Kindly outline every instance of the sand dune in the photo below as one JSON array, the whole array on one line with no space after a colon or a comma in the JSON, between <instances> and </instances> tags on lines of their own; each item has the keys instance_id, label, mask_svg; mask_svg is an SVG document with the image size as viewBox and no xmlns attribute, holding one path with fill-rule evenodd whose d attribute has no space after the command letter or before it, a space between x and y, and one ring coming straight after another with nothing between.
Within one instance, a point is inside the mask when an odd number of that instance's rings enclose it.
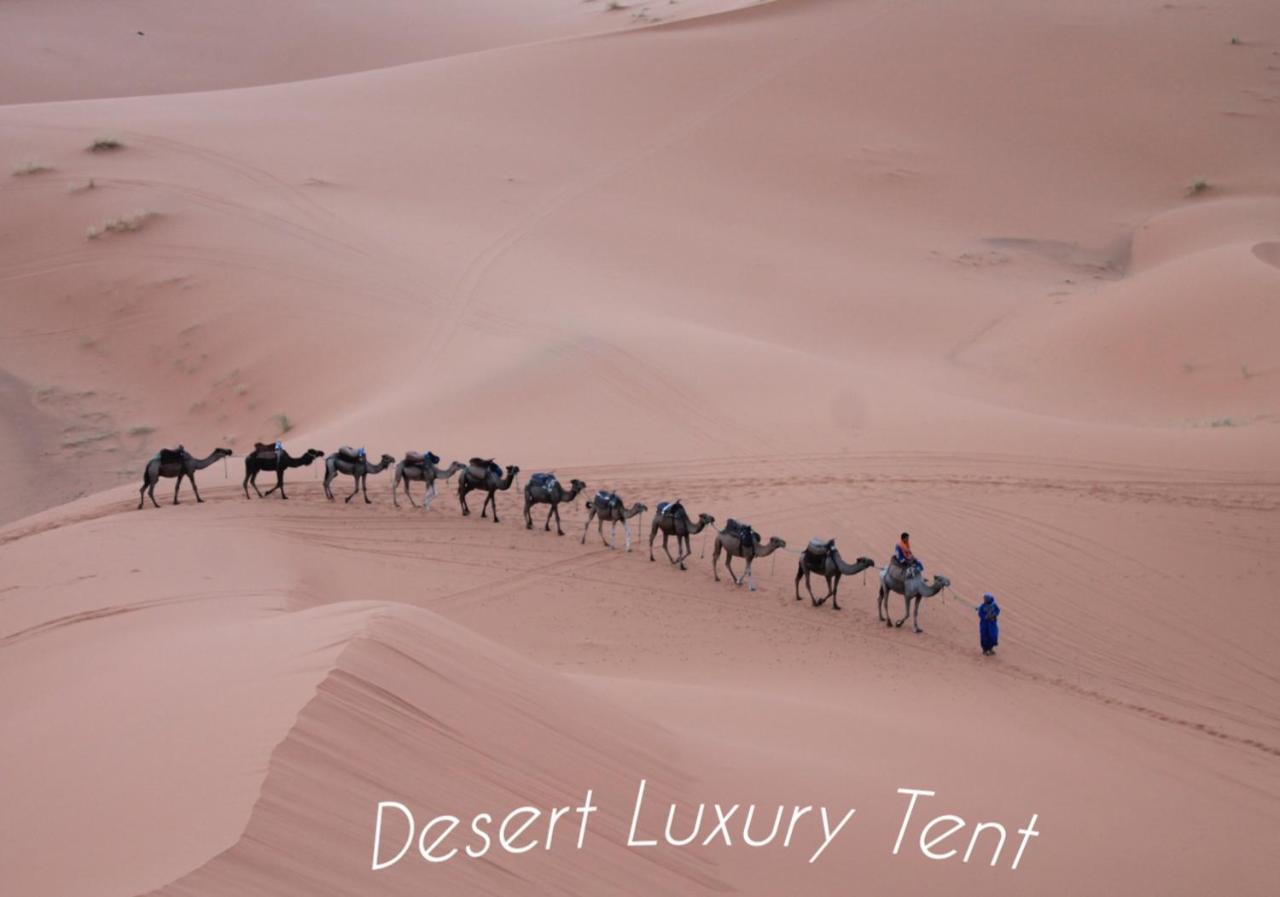
<instances>
[{"instance_id":1,"label":"sand dune","mask_svg":"<svg viewBox=\"0 0 1280 897\"><path fill-rule=\"evenodd\" d=\"M5 893L368 893L846 893L855 886L887 893L1269 893L1280 784L1275 612L1264 587L1278 575L1280 206L1275 175L1280 24L1271 1L1233 0L1223 5L823 2L637 4L612 12L602 0L477 3L318 5L6 3L0 18L0 147L15 172L0 184L0 695ZM713 580L701 540L688 572L585 541L581 498L563 511L568 538L523 529L516 489L498 497L502 524L459 516L452 483L430 513L390 505L390 473L370 478L371 505L324 501L315 467L290 473L290 501L244 499L239 456L197 474L205 501L135 510L140 469L159 447L181 442L198 455L283 437L290 447L494 456L649 503L681 496L692 510L745 519L796 548L817 535L883 562L902 529L955 588L924 604L921 636L877 621L874 583L845 579L840 613L793 598L794 553L759 563L755 594ZM598 846L427 868L420 860L365 878L377 800L467 814L526 801L570 802L589 786L602 796ZM643 775L665 799L856 805L858 836L816 863L781 849L623 850L627 793ZM1045 834L1018 872L889 854L902 786L937 788L948 812L1021 824L1038 812ZM990 588L1006 608L999 656L979 655L970 601Z\"/></svg>"}]
</instances>

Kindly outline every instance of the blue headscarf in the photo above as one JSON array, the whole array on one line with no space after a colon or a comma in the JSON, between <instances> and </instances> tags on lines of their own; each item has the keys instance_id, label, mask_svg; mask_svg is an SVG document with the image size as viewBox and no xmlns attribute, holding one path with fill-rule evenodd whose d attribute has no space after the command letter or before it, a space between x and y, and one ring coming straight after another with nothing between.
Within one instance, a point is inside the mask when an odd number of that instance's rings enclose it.
<instances>
[{"instance_id":1,"label":"blue headscarf","mask_svg":"<svg viewBox=\"0 0 1280 897\"><path fill-rule=\"evenodd\" d=\"M977 607L976 611L984 621L989 620L993 621L1000 615L1000 609L993 594L988 592L983 595L983 604Z\"/></svg>"}]
</instances>

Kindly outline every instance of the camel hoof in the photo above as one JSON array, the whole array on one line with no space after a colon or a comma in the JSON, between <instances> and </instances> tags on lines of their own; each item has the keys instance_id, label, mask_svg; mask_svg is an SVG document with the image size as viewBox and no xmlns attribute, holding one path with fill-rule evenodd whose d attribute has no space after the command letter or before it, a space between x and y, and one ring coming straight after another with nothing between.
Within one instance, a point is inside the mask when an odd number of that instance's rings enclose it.
<instances>
[{"instance_id":1,"label":"camel hoof","mask_svg":"<svg viewBox=\"0 0 1280 897\"><path fill-rule=\"evenodd\" d=\"M526 523L526 527L527 531L532 529L532 524L530 523Z\"/></svg>"},{"instance_id":2,"label":"camel hoof","mask_svg":"<svg viewBox=\"0 0 1280 897\"><path fill-rule=\"evenodd\" d=\"M915 628L914 631L915 634L923 634L923 630L919 628Z\"/></svg>"}]
</instances>

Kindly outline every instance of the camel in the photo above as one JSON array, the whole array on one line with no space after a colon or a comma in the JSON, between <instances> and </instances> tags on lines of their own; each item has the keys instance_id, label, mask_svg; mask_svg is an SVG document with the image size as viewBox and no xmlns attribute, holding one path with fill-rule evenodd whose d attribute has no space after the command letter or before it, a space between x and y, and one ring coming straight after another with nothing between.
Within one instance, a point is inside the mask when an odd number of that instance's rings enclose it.
<instances>
[{"instance_id":1,"label":"camel","mask_svg":"<svg viewBox=\"0 0 1280 897\"><path fill-rule=\"evenodd\" d=\"M658 504L655 516L652 522L649 540L650 561L654 561L653 546L658 531L663 533L663 549L672 564L682 570L687 570L685 562L692 554L690 537L703 531L705 527L715 524L715 517L705 513L700 514L697 523L691 522L687 512L678 498L675 502L662 502ZM678 556L673 558L668 547L668 541L671 536L676 536Z\"/></svg>"},{"instance_id":2,"label":"camel","mask_svg":"<svg viewBox=\"0 0 1280 897\"><path fill-rule=\"evenodd\" d=\"M496 491L504 491L509 489L519 471L517 466L507 466L504 477L502 469L491 459L474 457L463 470L459 478L459 497L463 515L467 516L471 513L466 500L468 492L476 490L486 491L487 495L482 507L481 517L485 517L489 506L493 507L493 523L499 523L496 507Z\"/></svg>"},{"instance_id":3,"label":"camel","mask_svg":"<svg viewBox=\"0 0 1280 897\"><path fill-rule=\"evenodd\" d=\"M288 498L284 488L284 471L289 468L308 466L316 459L324 457L324 452L317 449L310 449L301 456L296 458L290 455L282 448L277 452L275 444L255 443L254 451L245 456L245 477L243 483L245 498L249 498L249 487L252 486L258 497L263 498L279 490L283 500ZM265 493L261 492L256 485L256 475L263 471L275 471L277 483Z\"/></svg>"},{"instance_id":4,"label":"camel","mask_svg":"<svg viewBox=\"0 0 1280 897\"><path fill-rule=\"evenodd\" d=\"M195 471L204 469L219 459L231 455L232 451L227 448L217 448L209 455L202 459L195 459L180 444L177 449L163 449L148 461L144 469L144 477L140 492L140 499L138 509L142 509L148 496L155 507L159 507L154 495L155 488L160 478L177 478L172 504L179 504L179 490L184 477L189 478L198 503L205 501L200 497L194 476Z\"/></svg>"},{"instance_id":5,"label":"camel","mask_svg":"<svg viewBox=\"0 0 1280 897\"><path fill-rule=\"evenodd\" d=\"M551 473L532 475L524 490L524 515L527 529L533 529L531 505L545 503L551 506L543 529L549 532L549 525L553 515L556 521L558 535L563 536L558 508L559 503L574 500L587 485L582 481L572 478L570 490L566 490Z\"/></svg>"},{"instance_id":6,"label":"camel","mask_svg":"<svg viewBox=\"0 0 1280 897\"><path fill-rule=\"evenodd\" d=\"M841 577L858 573L876 565L873 559L861 557L852 565L845 563L834 545L834 540L829 541L813 540L806 551L801 553L795 580L796 601L802 600L799 591L799 582L803 579L814 607L820 607L831 597L833 610L842 609L838 603L837 593ZM821 599L815 598L810 581L810 575L816 572L824 576L828 591Z\"/></svg>"},{"instance_id":7,"label":"camel","mask_svg":"<svg viewBox=\"0 0 1280 897\"><path fill-rule=\"evenodd\" d=\"M362 492L365 503L372 504L367 495L367 475L380 473L395 462L395 457L384 453L376 464L371 464L363 450L356 451L345 445L338 452L328 455L325 460L325 474L323 485L326 496L331 501L335 499L331 486L332 481L339 473L352 476L355 482L353 492L344 499L348 504L356 494Z\"/></svg>"},{"instance_id":8,"label":"camel","mask_svg":"<svg viewBox=\"0 0 1280 897\"><path fill-rule=\"evenodd\" d=\"M430 451L419 454L410 452L395 466L393 486L393 502L398 509L397 491L402 481L406 496L412 506L416 507L410 491L410 481L422 481L427 485L423 508L428 511L432 502L437 495L436 480L447 480L459 471L465 468L464 464L454 461L444 471L437 467L440 457Z\"/></svg>"},{"instance_id":9,"label":"camel","mask_svg":"<svg viewBox=\"0 0 1280 897\"><path fill-rule=\"evenodd\" d=\"M771 537L768 543L761 545L759 535L747 525L731 518L726 523L725 529L717 532L713 556L713 572L715 580L719 583L718 562L722 549L725 554L725 566L736 586L740 586L746 581L750 592L755 590L752 574L752 566L755 559L773 554L777 550L785 547L785 541L777 537ZM730 560L735 556L744 558L746 563L745 571L740 578L733 573Z\"/></svg>"},{"instance_id":10,"label":"camel","mask_svg":"<svg viewBox=\"0 0 1280 897\"><path fill-rule=\"evenodd\" d=\"M891 564L881 569L878 603L878 617L889 626L901 627L909 615L913 617L913 627L915 634L924 632L918 625L918 613L921 600L925 597L932 597L950 585L950 581L941 574L935 575L931 583L926 583L922 574L915 569L903 581L902 568L895 564ZM895 592L904 596L904 616L895 622L891 620L888 607L888 600L890 592ZM911 607L914 600L914 615Z\"/></svg>"},{"instance_id":11,"label":"camel","mask_svg":"<svg viewBox=\"0 0 1280 897\"><path fill-rule=\"evenodd\" d=\"M619 522L623 524L625 540L625 552L631 552L631 539L629 526L627 520L643 513L648 509L644 504L637 502L628 510L620 496L613 492L598 492L593 499L586 502L585 506L588 514L581 541L584 545L591 521L596 519L602 544L611 549L616 549L616 529ZM607 542L603 536L603 523L607 520L611 523L611 537Z\"/></svg>"}]
</instances>

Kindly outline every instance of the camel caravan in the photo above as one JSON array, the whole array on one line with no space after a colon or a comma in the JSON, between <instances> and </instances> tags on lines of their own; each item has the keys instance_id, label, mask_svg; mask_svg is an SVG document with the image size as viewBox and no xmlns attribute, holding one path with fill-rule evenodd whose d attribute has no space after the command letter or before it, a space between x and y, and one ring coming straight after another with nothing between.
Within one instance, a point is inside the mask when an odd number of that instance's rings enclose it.
<instances>
[{"instance_id":1,"label":"camel caravan","mask_svg":"<svg viewBox=\"0 0 1280 897\"><path fill-rule=\"evenodd\" d=\"M411 506L418 507L409 485L414 482L424 483L422 506L427 511L438 494L436 486L458 475L458 497L462 515L469 516L468 493L484 492L480 515L498 524L497 493L509 490L518 482L519 466L501 467L493 458L473 457L466 463L455 461L441 469L441 458L431 451L407 452L401 460L385 453L374 463L363 448L344 446L329 455L314 447L295 457L278 443L257 443L244 459L243 492L247 499L251 487L260 499L277 492L285 500L285 471L324 460L323 492L330 501L336 500L331 484L340 474L353 479L353 489L343 500L348 503L359 493L368 504L367 478L393 467L392 499L398 509L401 486ZM787 548L785 540L775 536L766 540L749 524L729 517L720 529L711 514L701 513L694 520L679 499L657 503L649 528L649 561L655 561L654 546L660 533L661 548L672 566L684 572L693 553L692 538L709 527L715 532L712 555L713 578L719 583L721 556L732 583L754 592L753 562ZM911 617L914 632L921 633L918 620L921 599L940 594L951 582L940 573L927 582L921 564L911 553L908 534L904 532L891 560L879 570L878 619L889 627L900 627ZM794 581L795 600L802 601L800 586L802 580L813 607L823 607L829 599L833 610L841 610L837 595L841 579L877 566L873 559L861 556L852 564L845 561L832 539L814 538L800 551ZM174 449L161 449L145 466L138 508L143 510L147 497L159 509L154 492L160 478L176 478L172 504L178 504L182 479L188 479L197 502L202 502L194 474L233 452L219 447L204 458L196 458L180 445ZM623 526L625 552L633 550L630 521L647 513L648 505L638 502L629 506L615 491L598 491L584 503L587 516L580 541L584 546L593 521L603 546L617 549L617 526ZM548 505L543 531L549 532L554 519L557 535L564 536L559 507L575 500L589 487L580 479L571 479L567 487L551 472L532 474L523 488L523 516L526 529L534 528L533 506ZM891 594L904 596L904 616L893 621L888 607ZM264 493L258 488L255 478L262 472L274 472L276 483ZM823 578L827 593L816 597L810 579L815 573ZM737 575L731 562L741 559L744 569ZM609 539L603 533L604 523L610 523ZM674 537L676 555L669 546Z\"/></svg>"}]
</instances>

